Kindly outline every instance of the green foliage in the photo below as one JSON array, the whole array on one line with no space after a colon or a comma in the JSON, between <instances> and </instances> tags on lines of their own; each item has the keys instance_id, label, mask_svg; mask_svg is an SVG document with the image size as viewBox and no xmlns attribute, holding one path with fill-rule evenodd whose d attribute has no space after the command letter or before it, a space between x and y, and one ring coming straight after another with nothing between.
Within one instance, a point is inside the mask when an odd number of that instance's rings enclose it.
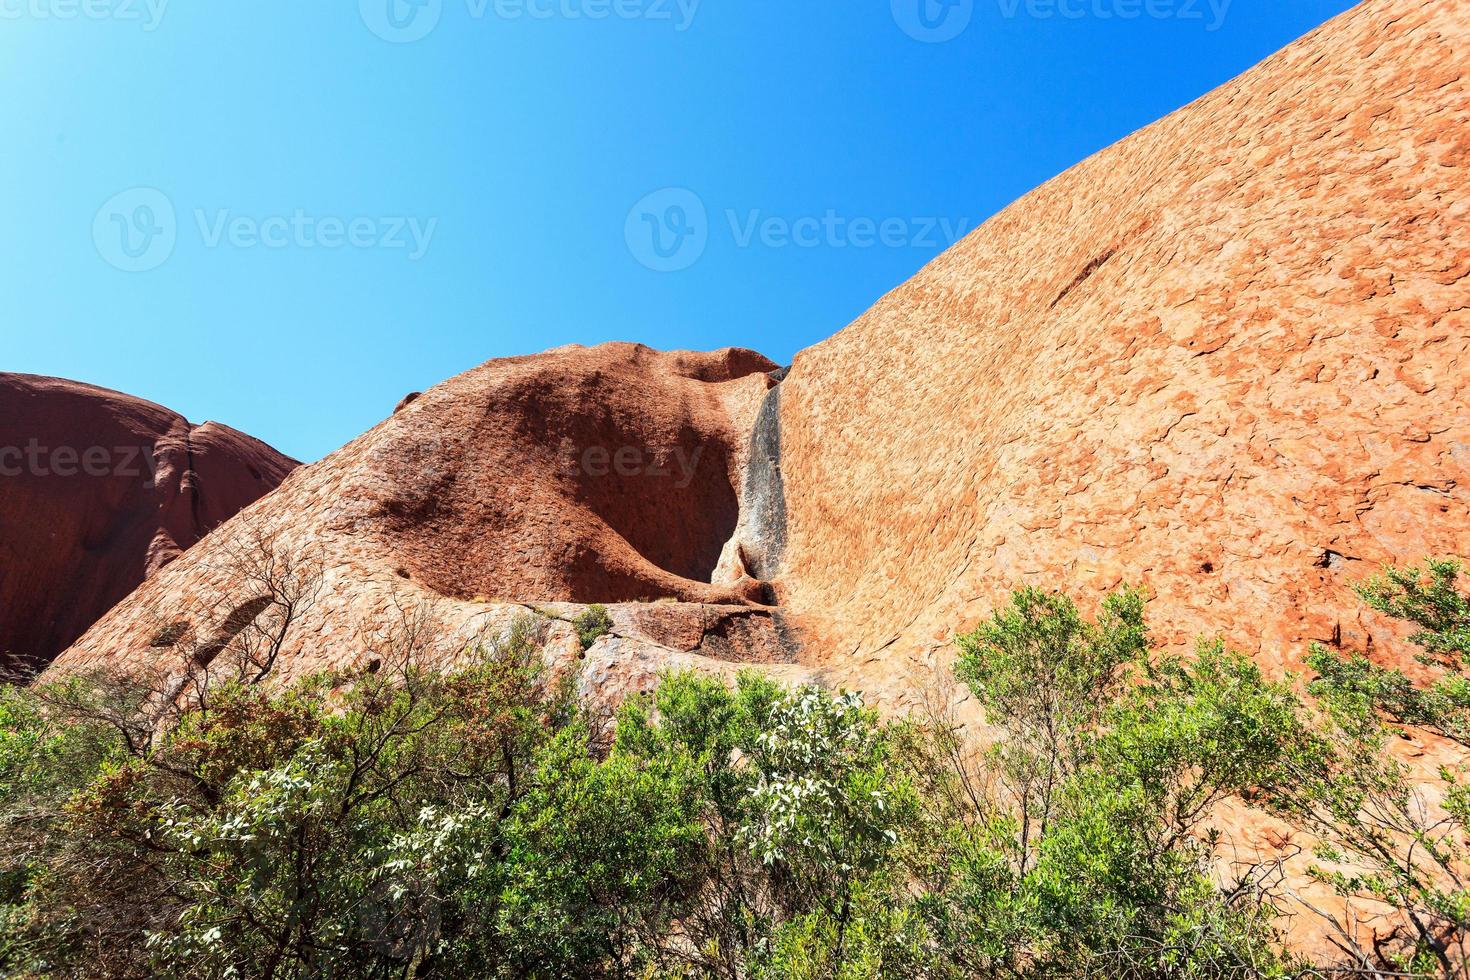
<instances>
[{"instance_id":1,"label":"green foliage","mask_svg":"<svg viewBox=\"0 0 1470 980\"><path fill-rule=\"evenodd\" d=\"M1356 953L1351 969L1449 974L1470 903L1459 879L1470 789L1456 772L1432 808L1386 748L1406 723L1459 733L1465 606L1450 563L1391 573L1364 588L1374 608L1410 616L1441 683L1424 689L1361 658L1314 650L1318 713L1223 644L1203 641L1189 658L1151 649L1141 593L1125 589L1107 598L1091 621L1067 598L1026 589L959 643L958 674L989 722L989 744L974 748L951 716L887 722L853 693L781 685L748 671L733 682L682 672L622 706L611 729L574 703L571 677L551 677L538 659L545 635L528 620L457 669L436 673L403 661L269 689L237 678L195 688L189 701L160 714L164 691L100 678L0 693L0 973L24 976L704 978L708 980L829 980L1130 977L1203 979L1311 976L1279 951L1269 865L1224 877L1211 817L1229 797L1261 802L1313 829L1323 841L1317 874L1345 895L1377 898L1401 910L1413 929L1405 945ZM606 611L594 606L576 623L585 648L610 627Z\"/></svg>"},{"instance_id":2,"label":"green foliage","mask_svg":"<svg viewBox=\"0 0 1470 980\"><path fill-rule=\"evenodd\" d=\"M599 638L611 632L612 620L605 606L594 603L575 619L573 623L583 651L589 650Z\"/></svg>"},{"instance_id":3,"label":"green foliage","mask_svg":"<svg viewBox=\"0 0 1470 980\"><path fill-rule=\"evenodd\" d=\"M894 977L921 977L935 971L928 947L928 930L912 903L904 901L899 883L875 877L854 888L847 913L841 917L821 910L795 916L778 927L769 945L769 953L761 952L751 958L748 975L754 980L883 980Z\"/></svg>"},{"instance_id":4,"label":"green foliage","mask_svg":"<svg viewBox=\"0 0 1470 980\"><path fill-rule=\"evenodd\" d=\"M1356 590L1371 608L1417 627L1410 640L1422 648L1419 660L1436 676L1428 686L1419 686L1401 671L1380 667L1363 655L1313 646L1307 662L1318 676L1309 686L1322 708L1322 724L1299 744L1289 772L1269 789L1267 801L1291 820L1312 830L1320 839L1313 874L1347 900L1380 903L1397 912L1402 941L1383 949L1368 946L1352 934L1337 937L1362 968L1395 970L1417 976L1470 976L1470 844L1470 799L1463 770L1444 768L1440 794L1429 794L1409 766L1394 755L1392 748L1414 726L1470 748L1470 677L1466 674L1470 642L1470 600L1458 590L1459 562L1431 559L1422 567L1388 568Z\"/></svg>"},{"instance_id":5,"label":"green foliage","mask_svg":"<svg viewBox=\"0 0 1470 980\"><path fill-rule=\"evenodd\" d=\"M573 717L566 690L543 675L534 634L520 626L465 669L442 675L401 663L398 670L316 678L275 694L231 681L212 691L171 728L144 740L136 697L98 683L9 692L24 705L6 740L7 751L21 739L29 748L6 766L0 815L11 834L0 846L4 867L24 879L18 895L25 919L4 967L63 976L263 976L370 975L390 966L463 961L480 969L495 952L472 937L485 912L461 900L495 860L503 815L534 781L538 751ZM55 794L41 794L12 779L68 754L84 759Z\"/></svg>"},{"instance_id":6,"label":"green foliage","mask_svg":"<svg viewBox=\"0 0 1470 980\"><path fill-rule=\"evenodd\" d=\"M1415 625L1419 629L1410 639L1425 650L1424 662L1453 670L1463 669L1470 654L1470 598L1458 590L1457 583L1463 566L1454 559L1428 559L1423 567L1389 567L1359 587L1357 592L1369 606L1382 614Z\"/></svg>"},{"instance_id":7,"label":"green foliage","mask_svg":"<svg viewBox=\"0 0 1470 980\"><path fill-rule=\"evenodd\" d=\"M99 680L0 695L0 820L4 821L0 970L54 976L334 976L555 977L661 975L774 977L820 937L822 961L841 976L880 975L899 953L887 930L912 937L917 919L893 905L888 857L915 808L913 789L893 762L890 730L855 697L808 688L789 690L749 673L733 687L691 675L670 676L653 699L625 705L610 746L570 701L568 679L553 682L537 660L542 637L526 623L465 667L443 674L402 665L317 677L276 692L232 680L210 689L162 730L151 730L139 691Z\"/></svg>"},{"instance_id":8,"label":"green foliage","mask_svg":"<svg viewBox=\"0 0 1470 980\"><path fill-rule=\"evenodd\" d=\"M767 726L751 748L751 763L759 779L749 795L751 818L742 833L753 854L765 864L782 864L792 872L793 885L811 891L815 905L828 894L846 902L848 880L877 871L897 841L899 829L913 819L917 804L912 789L891 763L891 743L875 717L856 694L833 695L816 688L806 688L776 702L767 716Z\"/></svg>"},{"instance_id":9,"label":"green foliage","mask_svg":"<svg viewBox=\"0 0 1470 980\"><path fill-rule=\"evenodd\" d=\"M1358 737L1373 739L1379 712L1401 724L1423 727L1470 747L1470 677L1466 677L1470 658L1470 600L1456 588L1462 566L1456 561L1430 559L1422 567L1388 568L1356 589L1367 605L1379 612L1417 627L1410 639L1423 650L1417 659L1439 675L1429 687L1418 687L1401 671L1379 667L1362 655L1345 656L1316 644L1307 662L1319 676L1313 687L1342 726L1359 726Z\"/></svg>"},{"instance_id":10,"label":"green foliage","mask_svg":"<svg viewBox=\"0 0 1470 980\"><path fill-rule=\"evenodd\" d=\"M511 960L525 976L569 976L599 963L610 967L632 964L653 956L653 946L669 932L672 920L696 892L706 837L700 818L703 791L697 768L688 754L672 752L645 758L616 750L600 763L588 757L585 732L573 728L561 734L541 754L534 788L516 804L506 835L499 926Z\"/></svg>"},{"instance_id":11,"label":"green foliage","mask_svg":"<svg viewBox=\"0 0 1470 980\"><path fill-rule=\"evenodd\" d=\"M960 640L959 673L1002 736L988 752L984 783L963 795L973 802L945 834L949 854L923 903L953 969L960 975L1238 977L1279 975L1287 969L1273 949L1272 910L1259 891L1238 882L1228 890L1214 880L1207 824L1213 805L1273 778L1298 731L1296 699L1285 686L1267 683L1249 661L1217 644L1203 644L1189 661L1152 655L1140 593L1126 589L1106 598L1095 622L1086 622L1069 598L1027 589L1013 595L1010 606Z\"/></svg>"},{"instance_id":12,"label":"green foliage","mask_svg":"<svg viewBox=\"0 0 1470 980\"><path fill-rule=\"evenodd\" d=\"M23 690L0 686L0 812L8 817L0 831L8 833L14 842L32 840L49 829L48 814L53 813L120 754L117 745L99 725L55 725L39 704ZM16 972L38 964L37 935L73 918L67 910L44 910L28 902L29 895L46 872L0 846L0 968L9 966Z\"/></svg>"},{"instance_id":13,"label":"green foliage","mask_svg":"<svg viewBox=\"0 0 1470 980\"><path fill-rule=\"evenodd\" d=\"M918 794L898 755L904 728L884 723L853 694L836 694L811 686L788 690L747 671L732 689L715 679L685 673L666 677L651 702L630 702L619 715L616 750L648 758L672 755L688 759L700 774L702 816L710 844L699 867L698 899L680 919L696 953L686 956L704 976L867 976L862 970L894 962L889 927L911 935L918 921L910 913L894 916L899 896L894 856L904 829L918 817ZM913 952L912 935L900 945Z\"/></svg>"},{"instance_id":14,"label":"green foliage","mask_svg":"<svg viewBox=\"0 0 1470 980\"><path fill-rule=\"evenodd\" d=\"M1096 749L1099 766L1119 784L1140 789L1150 808L1172 833L1187 833L1225 797L1247 795L1257 787L1281 781L1294 747L1306 737L1299 701L1287 684L1267 682L1253 662L1216 641L1198 643L1194 658L1161 657L1147 663L1144 676L1112 705L1099 732Z\"/></svg>"},{"instance_id":15,"label":"green foliage","mask_svg":"<svg viewBox=\"0 0 1470 980\"><path fill-rule=\"evenodd\" d=\"M970 688L993 722L1005 727L1012 738L1029 740L1054 734L1072 739L1092 727L1126 680L1125 666L1140 664L1148 653L1148 635L1144 619L1142 594L1126 589L1106 598L1096 624L1086 622L1069 598L1029 588L1013 593L1009 607L958 640L961 655L956 673ZM1058 745L1061 756L1073 755L1077 745ZM1057 764L1065 766L1067 759L1059 756Z\"/></svg>"}]
</instances>

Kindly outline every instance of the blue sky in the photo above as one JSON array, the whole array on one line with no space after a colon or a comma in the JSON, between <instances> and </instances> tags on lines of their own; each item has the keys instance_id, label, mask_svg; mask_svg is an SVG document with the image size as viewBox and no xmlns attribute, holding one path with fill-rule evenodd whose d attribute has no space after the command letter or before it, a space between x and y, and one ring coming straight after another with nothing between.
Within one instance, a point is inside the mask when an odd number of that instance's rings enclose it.
<instances>
[{"instance_id":1,"label":"blue sky","mask_svg":"<svg viewBox=\"0 0 1470 980\"><path fill-rule=\"evenodd\" d=\"M1071 164L1219 85L1350 5L1343 0L365 0L0 0L1 369L70 377L148 397L192 418L228 422L308 461L326 454L382 419L399 399L493 357L622 338L665 348L755 347L780 362L841 328L965 231Z\"/></svg>"}]
</instances>

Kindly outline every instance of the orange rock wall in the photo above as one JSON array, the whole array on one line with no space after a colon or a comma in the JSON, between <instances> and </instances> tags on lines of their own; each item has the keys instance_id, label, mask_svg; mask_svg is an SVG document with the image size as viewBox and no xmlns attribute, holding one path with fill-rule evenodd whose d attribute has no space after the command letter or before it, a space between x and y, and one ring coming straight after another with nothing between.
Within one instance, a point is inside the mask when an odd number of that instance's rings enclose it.
<instances>
[{"instance_id":1,"label":"orange rock wall","mask_svg":"<svg viewBox=\"0 0 1470 980\"><path fill-rule=\"evenodd\" d=\"M1129 581L1154 592L1152 619L1165 640L1219 633L1276 667L1296 665L1310 639L1362 644L1385 625L1364 618L1347 587L1385 561L1470 551L1470 87L1470 4L1456 0L1370 0L1217 91L1077 166L1006 209L838 335L800 355L782 389L781 426L790 534L781 597L808 629L811 655L855 685L884 684L920 664L946 660L951 632L977 621L1014 587L1026 583L1090 596Z\"/></svg>"},{"instance_id":2,"label":"orange rock wall","mask_svg":"<svg viewBox=\"0 0 1470 980\"><path fill-rule=\"evenodd\" d=\"M748 436L777 366L752 351L663 352L624 342L491 361L401 403L391 417L331 456L292 475L283 486L154 577L88 631L56 662L56 671L169 667L184 654L156 641L167 626L193 637L216 637L252 599L268 600L237 559L267 539L273 552L322 568L321 593L297 622L274 676L284 681L326 668L364 663L407 610L425 610L452 656L481 634L500 632L536 605L556 621L554 656L565 654L575 610L556 603L627 603L613 608L616 632L596 653L616 661L603 675L608 686L650 684L660 668L705 657L780 665L791 661L794 644L775 614L751 611L766 591L736 563L718 563L737 525Z\"/></svg>"}]
</instances>

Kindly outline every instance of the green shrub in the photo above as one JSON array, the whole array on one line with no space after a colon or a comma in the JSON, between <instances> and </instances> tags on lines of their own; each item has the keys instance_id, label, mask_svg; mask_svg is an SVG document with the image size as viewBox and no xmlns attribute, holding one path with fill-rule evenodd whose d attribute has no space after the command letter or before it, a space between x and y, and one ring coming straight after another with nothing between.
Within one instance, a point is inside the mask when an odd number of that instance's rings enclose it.
<instances>
[{"instance_id":1,"label":"green shrub","mask_svg":"<svg viewBox=\"0 0 1470 980\"><path fill-rule=\"evenodd\" d=\"M612 629L612 620L605 606L595 604L590 606L573 621L583 652L590 649L599 638L610 633Z\"/></svg>"},{"instance_id":2,"label":"green shrub","mask_svg":"<svg viewBox=\"0 0 1470 980\"><path fill-rule=\"evenodd\" d=\"M982 780L945 834L949 852L922 903L949 962L960 975L1255 977L1284 974L1287 968L1274 950L1273 909L1253 888L1224 889L1214 883L1207 826L1212 806L1274 777L1297 734L1297 701L1285 686L1268 684L1247 659L1207 643L1188 661L1152 653L1140 593L1125 589L1106 598L1095 623L1086 621L1068 598L1027 588L973 633L961 637L958 671L1000 735L986 756Z\"/></svg>"},{"instance_id":3,"label":"green shrub","mask_svg":"<svg viewBox=\"0 0 1470 980\"><path fill-rule=\"evenodd\" d=\"M1390 747L1415 726L1470 749L1470 600L1457 587L1462 566L1456 561L1430 559L1421 567L1389 567L1356 590L1372 609L1416 627L1410 640L1421 648L1419 659L1435 677L1427 686L1414 683L1401 671L1379 667L1362 654L1314 646L1307 662L1318 675L1309 687L1321 706L1321 723L1295 754L1292 772L1269 788L1266 801L1288 819L1311 830L1319 840L1313 874L1347 900L1381 903L1396 913L1402 941L1384 944L1344 934L1338 938L1360 968L1427 977L1470 977L1470 794L1464 767L1442 769L1440 793L1432 793Z\"/></svg>"},{"instance_id":4,"label":"green shrub","mask_svg":"<svg viewBox=\"0 0 1470 980\"><path fill-rule=\"evenodd\" d=\"M573 677L550 677L539 658L545 636L529 620L452 672L419 670L412 656L273 689L237 680L180 691L102 678L0 692L0 973L60 977L650 977L770 980L1146 977L1203 980L1310 975L1278 950L1273 899L1261 867L1222 881L1211 814L1230 796L1262 802L1322 836L1322 879L1346 895L1387 900L1418 930L1402 949L1361 952L1353 967L1429 975L1462 971L1467 896L1456 884L1470 796L1453 773L1438 810L1427 810L1408 774L1383 749L1405 723L1460 733L1466 612L1451 564L1390 573L1364 588L1370 604L1410 618L1441 683L1422 688L1361 658L1315 650L1317 712L1220 643L1202 642L1191 657L1164 656L1151 647L1141 594L1125 589L1107 598L1091 621L1067 598L1026 589L959 643L958 674L985 714L992 741L977 751L950 717L886 722L855 693L783 686L749 671L733 682L682 672L620 708L611 730L571 698ZM585 645L607 630L606 611L594 606L576 624Z\"/></svg>"}]
</instances>

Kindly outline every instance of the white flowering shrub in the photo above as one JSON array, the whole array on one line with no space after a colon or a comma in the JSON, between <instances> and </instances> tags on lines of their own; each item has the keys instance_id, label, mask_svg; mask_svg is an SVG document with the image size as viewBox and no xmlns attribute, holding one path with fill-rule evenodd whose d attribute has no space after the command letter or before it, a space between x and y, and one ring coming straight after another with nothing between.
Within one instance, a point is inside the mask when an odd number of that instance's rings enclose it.
<instances>
[{"instance_id":1,"label":"white flowering shrub","mask_svg":"<svg viewBox=\"0 0 1470 980\"><path fill-rule=\"evenodd\" d=\"M1230 797L1312 809L1327 830L1373 785L1390 804L1406 786L1385 776L1374 751L1409 717L1460 731L1459 686L1418 691L1366 663L1316 658L1319 691L1359 747L1346 769L1340 740L1314 734L1291 683L1267 681L1249 660L1206 642L1191 657L1165 656L1150 646L1141 594L1120 591L1090 621L1065 597L1029 590L961 640L958 674L990 724L991 746L974 746L958 718L940 713L920 723L884 720L858 696L742 674L736 683L691 673L667 675L651 697L631 699L614 720L578 708L571 677L552 682L537 660L542 637L525 625L479 661L445 673L386 668L317 678L281 691L232 683L158 731L137 721L127 691L0 691L0 975L24 977L379 978L619 978L623 980L1076 980L1130 976L1155 980L1290 980L1316 974L1278 949L1268 864L1223 883L1212 814ZM1424 596L1404 574L1382 601L1417 613L1427 651L1462 655L1466 602L1445 583ZM1463 958L1433 930L1386 962L1397 977L1464 976ZM1464 935L1461 889L1415 892L1413 915L1433 914ZM1419 836L1414 855L1459 873L1458 850ZM1342 891L1377 889L1376 881L1340 879ZM1452 816L1470 811L1462 795L1446 798Z\"/></svg>"},{"instance_id":2,"label":"white flowering shrub","mask_svg":"<svg viewBox=\"0 0 1470 980\"><path fill-rule=\"evenodd\" d=\"M834 695L813 686L795 691L775 706L768 719L769 728L759 735L751 761L759 777L749 796L755 816L745 835L753 852L766 864L781 862L825 874L848 875L874 868L897 840L899 823L910 814L913 794L902 781L896 781L888 763L889 745L882 728L856 692Z\"/></svg>"}]
</instances>

